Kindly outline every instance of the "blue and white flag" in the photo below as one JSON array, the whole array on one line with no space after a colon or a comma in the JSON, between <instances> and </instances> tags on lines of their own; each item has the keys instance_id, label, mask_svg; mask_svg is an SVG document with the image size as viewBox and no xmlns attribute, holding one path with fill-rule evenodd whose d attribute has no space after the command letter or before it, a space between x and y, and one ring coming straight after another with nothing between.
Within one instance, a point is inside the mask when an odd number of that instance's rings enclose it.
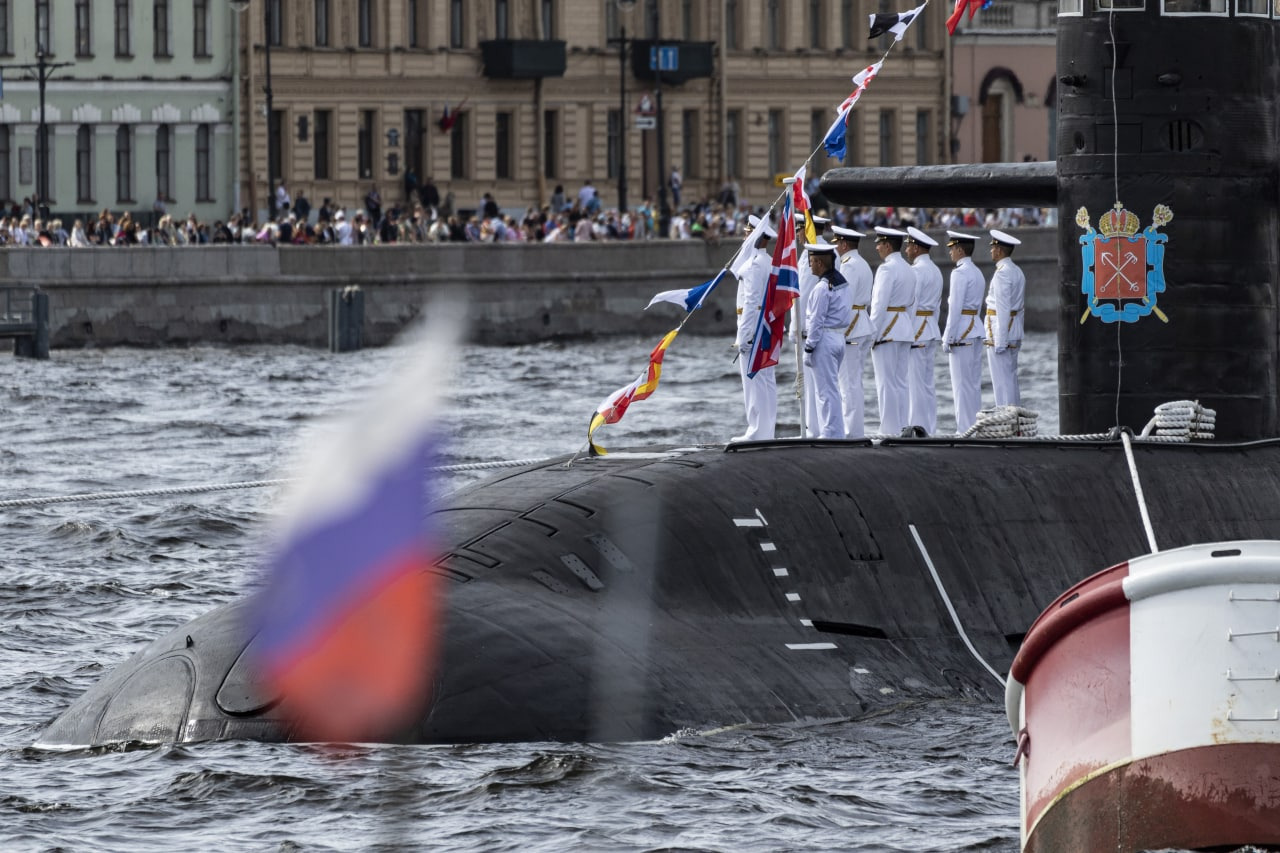
<instances>
[{"instance_id":1,"label":"blue and white flag","mask_svg":"<svg viewBox=\"0 0 1280 853\"><path fill-rule=\"evenodd\" d=\"M824 138L823 147L831 157L843 161L846 155L847 116L859 99L871 81L878 73L883 63L883 59L858 72L852 79L856 89L837 109L837 116Z\"/></svg>"},{"instance_id":2,"label":"blue and white flag","mask_svg":"<svg viewBox=\"0 0 1280 853\"><path fill-rule=\"evenodd\" d=\"M646 309L659 302L667 302L681 306L688 312L698 309L709 294L718 284L726 273L727 269L722 269L713 279L692 288L664 291L657 294L652 298Z\"/></svg>"}]
</instances>

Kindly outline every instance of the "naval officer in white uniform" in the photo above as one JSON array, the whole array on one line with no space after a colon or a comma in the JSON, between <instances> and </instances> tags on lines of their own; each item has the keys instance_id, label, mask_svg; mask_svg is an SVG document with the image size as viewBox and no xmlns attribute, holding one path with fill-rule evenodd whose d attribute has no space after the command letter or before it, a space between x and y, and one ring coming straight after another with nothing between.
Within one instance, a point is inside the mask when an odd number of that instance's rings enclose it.
<instances>
[{"instance_id":1,"label":"naval officer in white uniform","mask_svg":"<svg viewBox=\"0 0 1280 853\"><path fill-rule=\"evenodd\" d=\"M845 354L840 368L839 383L843 405L843 419L847 438L865 438L864 395L864 379L866 359L873 341L870 316L873 276L870 266L858 251L859 240L865 235L851 228L831 226L838 255L837 268L847 281L851 306L851 320L845 331Z\"/></svg>"},{"instance_id":2,"label":"naval officer in white uniform","mask_svg":"<svg viewBox=\"0 0 1280 853\"><path fill-rule=\"evenodd\" d=\"M914 330L908 313L914 303L916 282L914 273L900 252L906 233L900 230L876 225L876 249L882 260L874 275L871 316L874 339L872 354L876 382L881 434L897 436L907 424L909 401L907 372L909 352Z\"/></svg>"},{"instance_id":3,"label":"naval officer in white uniform","mask_svg":"<svg viewBox=\"0 0 1280 853\"><path fill-rule=\"evenodd\" d=\"M812 273L808 259L807 241L805 242L803 213L793 213L797 234L797 240L801 247L800 255L797 260L799 296L795 304L796 308L791 339L795 340L795 328L799 327L802 344L808 330L804 328L806 305L817 283L817 277ZM810 437L816 437L818 433L816 427L817 415L816 394L812 376L807 368L802 368L803 378L803 390L799 385L800 376L797 376L797 390L802 396L802 403L805 419L805 434ZM830 218L810 215L814 224L816 238L821 242Z\"/></svg>"},{"instance_id":4,"label":"naval officer in white uniform","mask_svg":"<svg viewBox=\"0 0 1280 853\"><path fill-rule=\"evenodd\" d=\"M908 227L908 235L903 246L903 254L910 263L916 278L916 292L912 315L914 329L908 362L909 409L908 425L922 427L929 436L936 432L937 420L937 404L934 371L936 352L940 336L938 321L943 288L942 273L929 255L929 250L939 244L916 227Z\"/></svg>"},{"instance_id":5,"label":"naval officer in white uniform","mask_svg":"<svg viewBox=\"0 0 1280 853\"><path fill-rule=\"evenodd\" d=\"M972 259L977 237L948 229L948 253L955 266L950 276L947 323L942 337L944 351L948 354L957 428L957 433L962 434L976 423L977 412L981 410L982 345L984 326L981 319L986 280Z\"/></svg>"},{"instance_id":6,"label":"naval officer in white uniform","mask_svg":"<svg viewBox=\"0 0 1280 853\"><path fill-rule=\"evenodd\" d=\"M771 270L772 260L767 250L768 241L776 237L776 233L767 220L763 221L751 215L747 227L750 233L759 233L759 239L750 251L750 257L744 263L740 257L730 268L740 276L737 294L737 331L734 344L742 381L747 428L745 433L735 437L730 441L770 440L774 438L777 406L777 393L774 367L763 368L753 377L749 377L751 350Z\"/></svg>"},{"instance_id":7,"label":"naval officer in white uniform","mask_svg":"<svg viewBox=\"0 0 1280 853\"><path fill-rule=\"evenodd\" d=\"M812 376L817 415L815 425L817 438L838 439L845 437L843 409L838 380L840 366L845 354L845 331L849 324L851 311L847 282L835 266L836 261L835 246L824 242L805 244L811 269L817 281L806 305L804 327L807 331L803 361Z\"/></svg>"},{"instance_id":8,"label":"naval officer in white uniform","mask_svg":"<svg viewBox=\"0 0 1280 853\"><path fill-rule=\"evenodd\" d=\"M996 406L1021 404L1018 376L1018 353L1021 347L1024 331L1025 276L1011 258L1014 247L1020 244L1020 240L1000 230L991 230L991 256L996 265L986 297L986 343Z\"/></svg>"}]
</instances>

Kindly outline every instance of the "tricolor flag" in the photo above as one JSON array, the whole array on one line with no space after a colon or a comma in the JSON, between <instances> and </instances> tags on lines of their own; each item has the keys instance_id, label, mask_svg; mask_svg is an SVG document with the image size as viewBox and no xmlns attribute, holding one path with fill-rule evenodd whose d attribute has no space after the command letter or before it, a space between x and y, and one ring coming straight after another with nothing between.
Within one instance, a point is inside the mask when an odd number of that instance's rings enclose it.
<instances>
[{"instance_id":1,"label":"tricolor flag","mask_svg":"<svg viewBox=\"0 0 1280 853\"><path fill-rule=\"evenodd\" d=\"M779 234L773 257L770 277L766 289L750 355L748 376L753 377L760 370L776 365L783 341L784 321L791 306L799 294L795 224L791 209L791 195L784 196L782 215L779 222Z\"/></svg>"},{"instance_id":2,"label":"tricolor flag","mask_svg":"<svg viewBox=\"0 0 1280 853\"><path fill-rule=\"evenodd\" d=\"M286 499L272 536L265 587L254 605L249 626L254 633L249 649L261 682L292 721L299 739L322 741L366 741L394 739L420 718L432 681L441 624L441 576L431 569L435 558L427 519L435 489L429 471L436 452L437 417L450 353L457 348L460 311L440 311L404 360L405 370L321 442Z\"/></svg>"},{"instance_id":3,"label":"tricolor flag","mask_svg":"<svg viewBox=\"0 0 1280 853\"><path fill-rule=\"evenodd\" d=\"M668 333L653 350L646 370L632 382L608 396L598 407L590 422L588 436L591 455L605 455L606 451L592 441L592 437L597 428L606 423L611 424L620 421L631 403L648 398L656 389L660 379L662 363L667 349L679 332L678 328Z\"/></svg>"},{"instance_id":4,"label":"tricolor flag","mask_svg":"<svg viewBox=\"0 0 1280 853\"><path fill-rule=\"evenodd\" d=\"M651 300L646 309L660 302L667 302L681 306L689 313L701 307L706 298L719 283L726 273L727 269L722 269L713 279L693 288L671 290L658 293Z\"/></svg>"},{"instance_id":5,"label":"tricolor flag","mask_svg":"<svg viewBox=\"0 0 1280 853\"><path fill-rule=\"evenodd\" d=\"M817 235L812 216L810 199L804 185L806 180L807 165L801 167L794 176L794 182L792 186L793 203L795 212L803 215L805 239L808 243L817 243Z\"/></svg>"},{"instance_id":6,"label":"tricolor flag","mask_svg":"<svg viewBox=\"0 0 1280 853\"><path fill-rule=\"evenodd\" d=\"M950 35L954 35L966 9L968 10L968 16L970 21L977 10L988 8L993 0L957 0L953 11L946 21L946 27Z\"/></svg>"},{"instance_id":7,"label":"tricolor flag","mask_svg":"<svg viewBox=\"0 0 1280 853\"><path fill-rule=\"evenodd\" d=\"M882 13L869 15L870 23L870 30L869 39L874 39L887 32L893 32L895 42L901 41L910 24L921 14L926 5L921 5L910 11L901 13Z\"/></svg>"},{"instance_id":8,"label":"tricolor flag","mask_svg":"<svg viewBox=\"0 0 1280 853\"><path fill-rule=\"evenodd\" d=\"M451 110L448 104L446 103L441 117L438 121L439 130L443 133L447 133L451 131L458 119L461 110L469 98L468 96L461 101L457 107Z\"/></svg>"},{"instance_id":9,"label":"tricolor flag","mask_svg":"<svg viewBox=\"0 0 1280 853\"><path fill-rule=\"evenodd\" d=\"M862 70L852 78L856 90L837 108L837 117L827 132L823 144L829 156L842 161L846 158L847 115L857 102L871 81L878 73L883 63L883 59Z\"/></svg>"}]
</instances>

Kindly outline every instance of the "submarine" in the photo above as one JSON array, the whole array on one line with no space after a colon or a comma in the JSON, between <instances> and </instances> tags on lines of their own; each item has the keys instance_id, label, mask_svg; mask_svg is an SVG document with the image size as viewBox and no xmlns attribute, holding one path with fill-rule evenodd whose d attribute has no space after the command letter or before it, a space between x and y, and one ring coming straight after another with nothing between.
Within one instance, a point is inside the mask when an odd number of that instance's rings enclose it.
<instances>
[{"instance_id":1,"label":"submarine","mask_svg":"<svg viewBox=\"0 0 1280 853\"><path fill-rule=\"evenodd\" d=\"M1249 0L1075 0L1059 6L1057 163L830 170L821 180L827 198L847 205L1054 205L1059 210L1059 419L1064 432L1094 437L1035 440L938 437L845 441L794 439L703 447L646 448L594 458L566 457L513 470L461 490L435 511L446 612L429 702L401 738L406 742L619 741L754 723L793 723L854 717L912 701L956 697L1002 702L1005 678L1028 627L1060 594L1096 570L1146 552L1215 541L1280 538L1280 457L1276 405L1280 223L1279 21L1245 12ZM189 742L214 739L299 740L286 697L265 689L252 664L255 639L242 631L251 598L212 611L156 640L90 688L42 732L36 746L58 750L126 742ZM1181 443L1128 440L1118 426L1141 427L1160 403L1194 399L1217 410L1216 440ZM1142 286L1136 296L1119 289L1108 269Z\"/></svg>"}]
</instances>

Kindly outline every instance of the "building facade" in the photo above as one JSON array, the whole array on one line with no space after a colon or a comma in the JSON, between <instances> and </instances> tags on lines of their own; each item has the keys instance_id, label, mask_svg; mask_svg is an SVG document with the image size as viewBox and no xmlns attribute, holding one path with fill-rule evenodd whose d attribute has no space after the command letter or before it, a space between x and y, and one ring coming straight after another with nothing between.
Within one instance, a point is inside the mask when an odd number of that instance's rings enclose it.
<instances>
[{"instance_id":1,"label":"building facade","mask_svg":"<svg viewBox=\"0 0 1280 853\"><path fill-rule=\"evenodd\" d=\"M952 145L955 162L1001 162L1056 159L1056 29L1059 3L1054 0L1011 0L981 11L958 30L954 38L951 61L953 94L952 111Z\"/></svg>"},{"instance_id":2,"label":"building facade","mask_svg":"<svg viewBox=\"0 0 1280 853\"><path fill-rule=\"evenodd\" d=\"M171 214L214 220L233 208L236 179L232 93L232 11L223 0L0 0L0 68L4 83L0 99L0 200L10 203L40 197L50 211L67 219L101 210L132 211L148 222L158 196Z\"/></svg>"},{"instance_id":3,"label":"building facade","mask_svg":"<svg viewBox=\"0 0 1280 853\"><path fill-rule=\"evenodd\" d=\"M244 165L239 197L260 216L266 212L271 177L283 180L289 192L356 208L375 184L386 203L405 199L408 171L420 181L430 177L456 210L475 209L486 191L510 212L546 202L557 185L570 195L591 179L606 206L615 206L624 187L630 207L658 196L673 166L683 174L682 203L716 195L731 180L748 203L769 205L781 192L775 178L809 162L811 175L839 164L820 153L809 161L858 71L883 56L892 36L867 39L869 14L897 9L886 0L640 0L253 0L243 25L238 90L243 126L239 159ZM947 162L950 123L945 8L930 8L892 52L850 119L847 164L892 165ZM679 47L679 59L706 57L705 66L672 68L656 80L643 61L653 43ZM562 68L521 66L523 51L538 53L537 41L563 53ZM645 129L644 101L663 106L654 129ZM264 110L270 58L271 115ZM619 55L623 37L640 58ZM516 57L511 68L497 59Z\"/></svg>"}]
</instances>

